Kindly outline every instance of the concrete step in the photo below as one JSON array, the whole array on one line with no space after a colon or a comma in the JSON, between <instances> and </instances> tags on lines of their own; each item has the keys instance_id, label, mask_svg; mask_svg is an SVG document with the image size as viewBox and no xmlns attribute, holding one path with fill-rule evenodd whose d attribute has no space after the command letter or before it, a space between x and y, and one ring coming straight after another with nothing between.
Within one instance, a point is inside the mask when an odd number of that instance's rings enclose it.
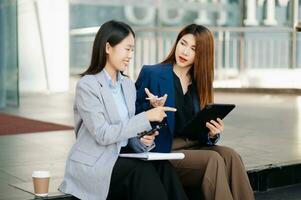
<instances>
[{"instance_id":1,"label":"concrete step","mask_svg":"<svg viewBox=\"0 0 301 200\"><path fill-rule=\"evenodd\" d=\"M301 183L301 163L296 163L294 164L272 165L263 166L259 169L248 170L248 174L249 178L251 184L254 191L266 191L270 189L285 186Z\"/></svg>"},{"instance_id":2,"label":"concrete step","mask_svg":"<svg viewBox=\"0 0 301 200\"><path fill-rule=\"evenodd\" d=\"M278 200L282 199L287 200L301 200L301 162L296 164L276 165L269 165L260 167L260 168L248 170L248 174L250 182L255 193L256 200ZM72 196L68 195L60 194L62 195L52 196L43 199L68 200L76 200ZM200 199L197 191L193 189L189 189L190 197L193 199Z\"/></svg>"},{"instance_id":3,"label":"concrete step","mask_svg":"<svg viewBox=\"0 0 301 200\"><path fill-rule=\"evenodd\" d=\"M268 191L262 192L256 192L255 195L256 200L300 200L301 198L301 184L296 184L294 185L286 186L278 188L269 189Z\"/></svg>"}]
</instances>

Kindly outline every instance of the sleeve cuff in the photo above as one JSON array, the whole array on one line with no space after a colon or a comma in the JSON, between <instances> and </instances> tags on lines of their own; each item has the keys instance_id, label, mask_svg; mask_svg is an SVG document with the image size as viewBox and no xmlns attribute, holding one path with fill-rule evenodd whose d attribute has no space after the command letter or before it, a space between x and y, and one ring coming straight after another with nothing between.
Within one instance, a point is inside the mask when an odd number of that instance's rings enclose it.
<instances>
[{"instance_id":1,"label":"sleeve cuff","mask_svg":"<svg viewBox=\"0 0 301 200\"><path fill-rule=\"evenodd\" d=\"M209 136L208 134L208 137L207 145L214 145L219 141L220 137L220 133L215 136L217 137L211 138Z\"/></svg>"},{"instance_id":2,"label":"sleeve cuff","mask_svg":"<svg viewBox=\"0 0 301 200\"><path fill-rule=\"evenodd\" d=\"M150 146L146 146L146 145L142 143L138 137L134 137L136 138L132 138L129 140L129 144L132 149L136 152L139 153L143 152L147 152L151 150L155 147L155 143L154 143Z\"/></svg>"},{"instance_id":3,"label":"sleeve cuff","mask_svg":"<svg viewBox=\"0 0 301 200\"><path fill-rule=\"evenodd\" d=\"M154 148L155 146L155 142L152 142L154 143L150 146L146 146L144 143L140 142L139 138L138 141L139 139L139 144L141 145L141 149L145 150L144 151L144 152L148 152Z\"/></svg>"}]
</instances>

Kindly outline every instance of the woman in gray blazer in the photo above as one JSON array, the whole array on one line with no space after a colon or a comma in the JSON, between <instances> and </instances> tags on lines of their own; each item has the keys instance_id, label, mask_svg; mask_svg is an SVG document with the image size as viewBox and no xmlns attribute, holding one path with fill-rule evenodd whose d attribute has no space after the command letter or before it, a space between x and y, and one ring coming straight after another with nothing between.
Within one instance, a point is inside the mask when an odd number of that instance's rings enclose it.
<instances>
[{"instance_id":1,"label":"woman in gray blazer","mask_svg":"<svg viewBox=\"0 0 301 200\"><path fill-rule=\"evenodd\" d=\"M74 108L75 122L75 131L77 139L70 152L67 160L64 179L59 189L63 192L81 199L97 200L114 199L127 199L132 200L139 199L182 200L187 198L175 171L169 161L157 161L149 162L136 159L120 158L119 154L123 149L128 148L135 152L146 152L155 147L154 139L158 132L139 138L137 134L151 129L150 122L161 122L166 116L167 111L175 111L175 108L159 107L135 115L135 109L136 91L134 83L122 73L128 66L133 54L135 33L127 24L116 21L109 21L102 25L97 34L93 45L92 58L89 68L83 73L77 85Z\"/></svg>"}]
</instances>

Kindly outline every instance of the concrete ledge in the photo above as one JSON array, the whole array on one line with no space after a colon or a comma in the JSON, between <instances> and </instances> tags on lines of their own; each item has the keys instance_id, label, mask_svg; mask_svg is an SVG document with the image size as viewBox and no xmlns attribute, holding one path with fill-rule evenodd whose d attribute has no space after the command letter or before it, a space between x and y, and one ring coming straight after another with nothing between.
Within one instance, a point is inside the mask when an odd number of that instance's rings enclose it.
<instances>
[{"instance_id":1,"label":"concrete ledge","mask_svg":"<svg viewBox=\"0 0 301 200\"><path fill-rule=\"evenodd\" d=\"M218 88L214 88L215 93L216 92L241 93L249 93L266 94L286 94L297 95L301 95L301 87L300 89L290 88L251 88L253 87L247 88L233 88L229 87L225 88L219 87Z\"/></svg>"},{"instance_id":2,"label":"concrete ledge","mask_svg":"<svg viewBox=\"0 0 301 200\"><path fill-rule=\"evenodd\" d=\"M254 192L262 191L266 191L269 189L301 183L301 173L299 173L301 170L301 163L289 164L288 163L283 165L276 165L272 164L250 169L247 171L250 182ZM61 200L77 200L70 195L61 194L59 195L50 197L42 198L35 198L33 199ZM186 188L186 190L189 194L189 196L194 198L198 197L197 188Z\"/></svg>"},{"instance_id":3,"label":"concrete ledge","mask_svg":"<svg viewBox=\"0 0 301 200\"><path fill-rule=\"evenodd\" d=\"M273 165L267 166L267 167L260 170L252 170L248 171L248 174L250 182L254 191L265 191L269 189L279 187L296 184L301 183L301 172L300 174L301 167L301 163L297 163L297 164L286 165L282 166Z\"/></svg>"}]
</instances>

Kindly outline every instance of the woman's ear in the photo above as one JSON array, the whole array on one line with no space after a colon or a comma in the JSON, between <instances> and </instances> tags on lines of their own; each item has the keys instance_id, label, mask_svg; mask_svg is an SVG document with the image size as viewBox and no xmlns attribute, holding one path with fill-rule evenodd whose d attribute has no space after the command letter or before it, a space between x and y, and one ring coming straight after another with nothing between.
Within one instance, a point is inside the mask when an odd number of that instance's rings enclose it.
<instances>
[{"instance_id":1,"label":"woman's ear","mask_svg":"<svg viewBox=\"0 0 301 200\"><path fill-rule=\"evenodd\" d=\"M106 54L110 54L111 48L111 46L107 41L106 45L105 49L106 47Z\"/></svg>"}]
</instances>

